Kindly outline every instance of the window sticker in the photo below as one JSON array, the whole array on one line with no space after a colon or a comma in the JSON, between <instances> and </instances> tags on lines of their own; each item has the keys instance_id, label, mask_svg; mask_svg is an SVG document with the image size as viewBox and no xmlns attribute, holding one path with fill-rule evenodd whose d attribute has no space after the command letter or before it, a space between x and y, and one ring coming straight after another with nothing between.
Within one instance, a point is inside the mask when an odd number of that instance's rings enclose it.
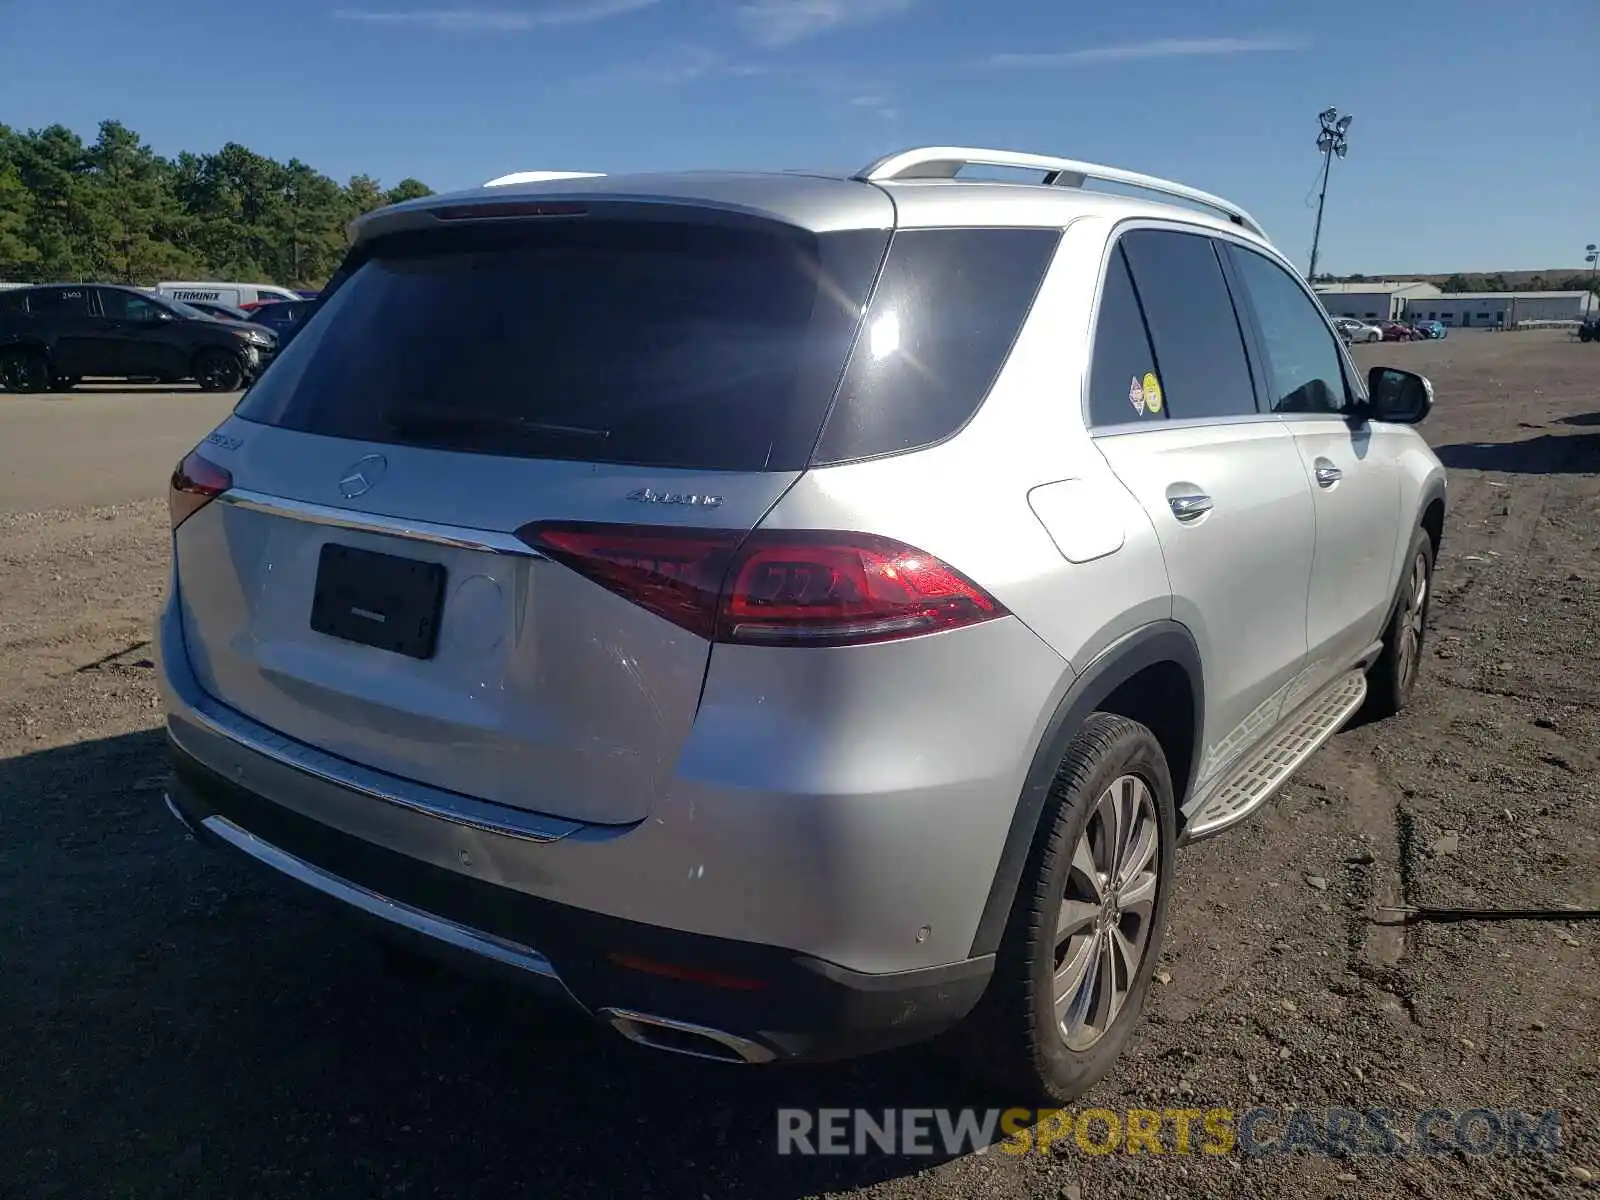
<instances>
[{"instance_id":1,"label":"window sticker","mask_svg":"<svg viewBox=\"0 0 1600 1200\"><path fill-rule=\"evenodd\" d=\"M1146 409L1146 393L1143 383L1138 377L1134 377L1131 382L1128 397L1130 402L1138 414L1142 416Z\"/></svg>"},{"instance_id":2,"label":"window sticker","mask_svg":"<svg viewBox=\"0 0 1600 1200\"><path fill-rule=\"evenodd\" d=\"M1152 415L1161 413L1163 405L1163 397L1159 382L1154 372L1146 372L1143 377L1141 389L1144 405Z\"/></svg>"}]
</instances>

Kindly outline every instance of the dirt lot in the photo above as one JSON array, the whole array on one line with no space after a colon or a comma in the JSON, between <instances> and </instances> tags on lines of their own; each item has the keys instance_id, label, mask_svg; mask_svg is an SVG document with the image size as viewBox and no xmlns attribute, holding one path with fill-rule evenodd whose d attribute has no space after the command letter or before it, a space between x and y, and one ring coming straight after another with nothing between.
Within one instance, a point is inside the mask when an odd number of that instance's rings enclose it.
<instances>
[{"instance_id":1,"label":"dirt lot","mask_svg":"<svg viewBox=\"0 0 1600 1200\"><path fill-rule=\"evenodd\" d=\"M1163 976L1143 1036L1091 1102L1110 1109L1274 1106L1561 1110L1567 1147L1561 1158L1217 1158L994 1153L946 1161L777 1159L776 1106L991 1104L926 1049L838 1068L751 1072L650 1055L484 982L393 974L359 931L188 842L161 806L164 764L146 632L167 568L163 476L227 402L155 396L0 402L0 822L0 1193L10 1196L726 1196L1026 1197L1569 1196L1600 1175L1600 926L1571 921L1377 926L1377 904L1600 907L1600 349L1546 334L1458 334L1441 343L1361 348L1361 358L1421 368L1435 379L1439 401L1426 432L1452 470L1452 504L1419 703L1399 720L1345 731L1249 826L1183 854ZM61 508L71 496L113 506Z\"/></svg>"}]
</instances>

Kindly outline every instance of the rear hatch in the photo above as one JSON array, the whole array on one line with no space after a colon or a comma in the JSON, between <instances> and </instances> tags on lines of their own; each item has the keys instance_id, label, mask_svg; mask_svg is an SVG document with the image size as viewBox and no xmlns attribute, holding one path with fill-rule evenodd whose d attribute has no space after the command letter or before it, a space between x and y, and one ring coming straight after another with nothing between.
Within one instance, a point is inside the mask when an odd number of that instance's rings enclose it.
<instances>
[{"instance_id":1,"label":"rear hatch","mask_svg":"<svg viewBox=\"0 0 1600 1200\"><path fill-rule=\"evenodd\" d=\"M183 629L198 681L211 696L282 735L385 772L509 806L603 824L641 820L673 766L695 716L711 642L538 552L587 537L588 552L670 573L678 547L659 530L724 529L735 544L806 468L888 243L887 229L811 233L777 221L683 206L598 203L533 220L453 221L381 236L354 251L340 282L200 453L231 474L231 491L186 518L175 532Z\"/></svg>"}]
</instances>

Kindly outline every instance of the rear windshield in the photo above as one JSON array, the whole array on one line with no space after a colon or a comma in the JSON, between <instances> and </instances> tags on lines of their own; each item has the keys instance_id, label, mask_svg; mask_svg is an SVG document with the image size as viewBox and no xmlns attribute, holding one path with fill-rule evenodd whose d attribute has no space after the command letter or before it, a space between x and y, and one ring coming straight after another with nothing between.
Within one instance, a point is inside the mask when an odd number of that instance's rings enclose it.
<instances>
[{"instance_id":1,"label":"rear windshield","mask_svg":"<svg viewBox=\"0 0 1600 1200\"><path fill-rule=\"evenodd\" d=\"M319 435L515 456L700 469L800 469L810 458L889 237L883 230L811 235L774 225L736 227L679 222L576 219L492 228L480 226L379 240L316 311L240 404L238 416Z\"/></svg>"}]
</instances>

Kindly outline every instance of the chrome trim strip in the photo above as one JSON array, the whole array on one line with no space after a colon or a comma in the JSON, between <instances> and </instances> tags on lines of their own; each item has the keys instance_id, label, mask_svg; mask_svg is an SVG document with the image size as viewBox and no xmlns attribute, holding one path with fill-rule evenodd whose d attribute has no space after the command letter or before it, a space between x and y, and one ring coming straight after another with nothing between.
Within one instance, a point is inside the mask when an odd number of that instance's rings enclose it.
<instances>
[{"instance_id":1,"label":"chrome trim strip","mask_svg":"<svg viewBox=\"0 0 1600 1200\"><path fill-rule=\"evenodd\" d=\"M189 836L197 836L198 832L185 814L177 806L169 792L163 792L163 799L169 812L184 828Z\"/></svg>"},{"instance_id":2,"label":"chrome trim strip","mask_svg":"<svg viewBox=\"0 0 1600 1200\"><path fill-rule=\"evenodd\" d=\"M220 502L244 509L317 525L389 536L413 541L493 554L539 559L545 557L510 533L444 525L379 514L354 511L271 495L246 489L230 489L215 498Z\"/></svg>"},{"instance_id":3,"label":"chrome trim strip","mask_svg":"<svg viewBox=\"0 0 1600 1200\"><path fill-rule=\"evenodd\" d=\"M585 827L583 823L520 810L377 772L285 737L207 699L193 698L188 701L189 712L181 714L168 726L181 743L181 722L192 723L213 736L241 746L272 761L322 781L413 812L481 832L537 843L554 843ZM196 755L204 763L206 755Z\"/></svg>"},{"instance_id":4,"label":"chrome trim strip","mask_svg":"<svg viewBox=\"0 0 1600 1200\"><path fill-rule=\"evenodd\" d=\"M347 904L381 920L454 947L559 983L560 979L549 960L530 947L474 929L399 902L330 873L280 849L221 816L214 815L202 819L203 829L259 862L327 896Z\"/></svg>"},{"instance_id":5,"label":"chrome trim strip","mask_svg":"<svg viewBox=\"0 0 1600 1200\"><path fill-rule=\"evenodd\" d=\"M724 1047L746 1064L771 1062L776 1056L772 1050L749 1039L714 1028L628 1010L608 1007L596 1010L614 1029L630 1040L655 1050L722 1062L730 1061L724 1056L651 1041L647 1031L650 1027L659 1027L673 1032L704 1039Z\"/></svg>"}]
</instances>

